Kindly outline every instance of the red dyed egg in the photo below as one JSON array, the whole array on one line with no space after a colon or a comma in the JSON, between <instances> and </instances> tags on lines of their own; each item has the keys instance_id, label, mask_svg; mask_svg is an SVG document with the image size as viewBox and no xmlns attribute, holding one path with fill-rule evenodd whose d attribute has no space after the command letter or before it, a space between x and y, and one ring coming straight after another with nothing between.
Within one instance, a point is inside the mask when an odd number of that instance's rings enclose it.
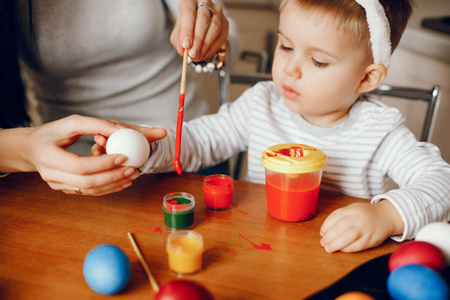
<instances>
[{"instance_id":1,"label":"red dyed egg","mask_svg":"<svg viewBox=\"0 0 450 300\"><path fill-rule=\"evenodd\" d=\"M351 291L353 292L348 292L337 297L335 300L374 300L374 298L367 294L362 292L356 291Z\"/></svg>"},{"instance_id":2,"label":"red dyed egg","mask_svg":"<svg viewBox=\"0 0 450 300\"><path fill-rule=\"evenodd\" d=\"M212 300L214 299L211 293L205 288L201 285L195 282L186 280L177 280L165 284L160 288L159 292L155 295L154 299L157 300Z\"/></svg>"},{"instance_id":3,"label":"red dyed egg","mask_svg":"<svg viewBox=\"0 0 450 300\"><path fill-rule=\"evenodd\" d=\"M395 269L404 265L409 265L413 264L425 266L430 268L440 273L443 272L446 265L445 257L440 249L430 243L418 241L413 241L407 243L403 245L393 252L389 259L388 265L389 267L389 271L391 272Z\"/></svg>"}]
</instances>

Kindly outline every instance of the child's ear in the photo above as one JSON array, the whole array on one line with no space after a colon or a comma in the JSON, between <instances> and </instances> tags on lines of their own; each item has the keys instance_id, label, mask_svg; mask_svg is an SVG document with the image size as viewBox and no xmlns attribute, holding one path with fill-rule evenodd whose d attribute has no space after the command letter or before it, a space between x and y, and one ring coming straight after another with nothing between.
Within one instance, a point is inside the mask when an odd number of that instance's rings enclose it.
<instances>
[{"instance_id":1,"label":"child's ear","mask_svg":"<svg viewBox=\"0 0 450 300\"><path fill-rule=\"evenodd\" d=\"M365 93L373 90L379 86L387 76L387 71L385 66L380 64L371 64L367 67L366 71L365 76L361 81L359 86L358 87L357 92L361 93Z\"/></svg>"}]
</instances>

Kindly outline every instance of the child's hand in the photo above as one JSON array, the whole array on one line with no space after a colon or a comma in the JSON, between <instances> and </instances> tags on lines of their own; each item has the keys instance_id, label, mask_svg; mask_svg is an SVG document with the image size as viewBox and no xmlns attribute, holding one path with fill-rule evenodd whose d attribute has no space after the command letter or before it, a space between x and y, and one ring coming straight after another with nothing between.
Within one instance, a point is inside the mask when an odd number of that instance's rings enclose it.
<instances>
[{"instance_id":1,"label":"child's hand","mask_svg":"<svg viewBox=\"0 0 450 300\"><path fill-rule=\"evenodd\" d=\"M403 222L398 212L389 200L383 200L376 204L362 203L354 203L343 208L338 209L330 214L326 219L323 224L320 231L322 238L320 242L327 252L343 251L344 252L354 252L378 246L390 236L403 233Z\"/></svg>"},{"instance_id":2,"label":"child's hand","mask_svg":"<svg viewBox=\"0 0 450 300\"><path fill-rule=\"evenodd\" d=\"M147 139L150 145L155 141L161 139L165 137L167 133L164 128L156 128L144 127L130 124L122 123L124 122L114 120L113 122L117 128L128 128L136 130L142 133ZM101 135L95 135L94 138L96 144L92 145L91 152L93 156L99 156L104 153L107 153L105 148L108 137Z\"/></svg>"}]
</instances>

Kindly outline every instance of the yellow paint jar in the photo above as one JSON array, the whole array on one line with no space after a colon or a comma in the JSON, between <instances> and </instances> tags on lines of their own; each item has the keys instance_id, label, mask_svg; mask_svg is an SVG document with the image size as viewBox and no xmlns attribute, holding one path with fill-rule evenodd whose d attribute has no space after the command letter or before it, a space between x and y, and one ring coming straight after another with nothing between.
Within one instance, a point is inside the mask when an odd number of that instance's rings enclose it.
<instances>
[{"instance_id":1,"label":"yellow paint jar","mask_svg":"<svg viewBox=\"0 0 450 300\"><path fill-rule=\"evenodd\" d=\"M167 238L166 249L168 256L169 267L173 272L179 276L195 273L202 269L202 255L204 250L203 245L203 239L201 234L191 230L182 230L171 233Z\"/></svg>"}]
</instances>

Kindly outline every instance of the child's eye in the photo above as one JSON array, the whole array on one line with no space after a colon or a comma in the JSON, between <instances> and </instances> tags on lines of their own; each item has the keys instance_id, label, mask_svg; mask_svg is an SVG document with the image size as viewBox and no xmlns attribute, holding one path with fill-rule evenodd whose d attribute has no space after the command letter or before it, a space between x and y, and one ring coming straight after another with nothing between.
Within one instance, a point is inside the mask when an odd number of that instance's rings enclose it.
<instances>
[{"instance_id":1,"label":"child's eye","mask_svg":"<svg viewBox=\"0 0 450 300\"><path fill-rule=\"evenodd\" d=\"M294 49L289 47L282 45L284 44L280 44L280 48L284 51L291 51Z\"/></svg>"},{"instance_id":2,"label":"child's eye","mask_svg":"<svg viewBox=\"0 0 450 300\"><path fill-rule=\"evenodd\" d=\"M330 64L328 63L321 62L313 58L312 57L312 61L315 66L319 68L324 68L328 66Z\"/></svg>"}]
</instances>

